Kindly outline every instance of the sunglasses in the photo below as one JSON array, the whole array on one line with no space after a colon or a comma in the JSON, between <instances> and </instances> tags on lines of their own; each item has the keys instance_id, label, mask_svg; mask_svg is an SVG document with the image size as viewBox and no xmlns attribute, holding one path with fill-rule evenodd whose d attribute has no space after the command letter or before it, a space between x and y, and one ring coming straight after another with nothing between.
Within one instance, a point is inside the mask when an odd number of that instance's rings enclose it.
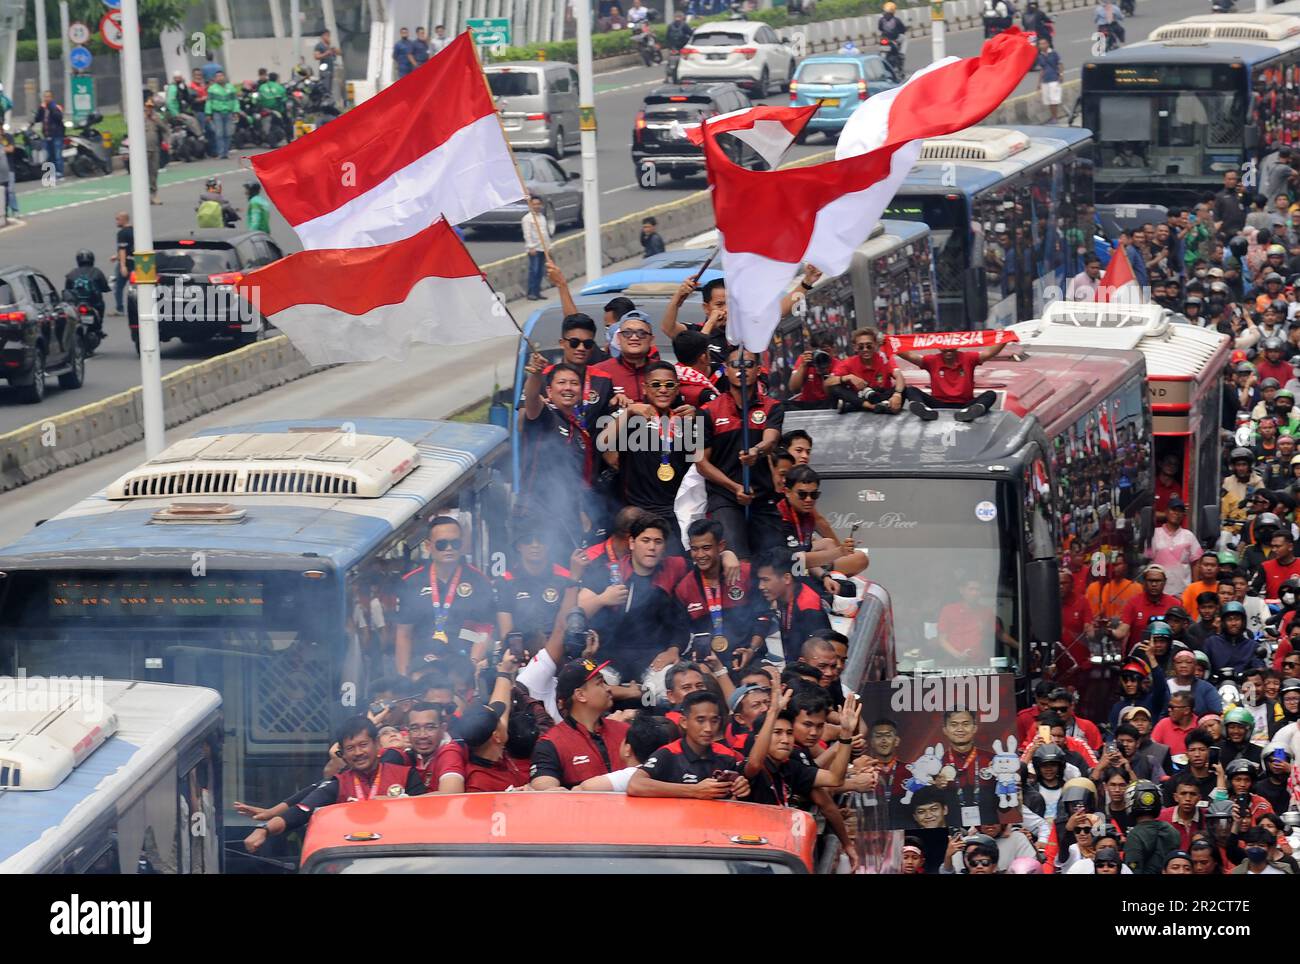
<instances>
[{"instance_id":1,"label":"sunglasses","mask_svg":"<svg viewBox=\"0 0 1300 964\"><path fill-rule=\"evenodd\" d=\"M1117 861L1100 861L1094 860L1094 867L1113 867L1117 868L1119 865Z\"/></svg>"},{"instance_id":2,"label":"sunglasses","mask_svg":"<svg viewBox=\"0 0 1300 964\"><path fill-rule=\"evenodd\" d=\"M994 861L987 858L977 858L967 861L967 867L984 868L994 866Z\"/></svg>"},{"instance_id":3,"label":"sunglasses","mask_svg":"<svg viewBox=\"0 0 1300 964\"><path fill-rule=\"evenodd\" d=\"M817 501L820 497L821 493L820 490L804 491L795 490L794 494L797 499L804 500L808 500Z\"/></svg>"},{"instance_id":4,"label":"sunglasses","mask_svg":"<svg viewBox=\"0 0 1300 964\"><path fill-rule=\"evenodd\" d=\"M679 383L676 381L651 381L647 383L649 388L657 390L662 389L673 389L677 388Z\"/></svg>"},{"instance_id":5,"label":"sunglasses","mask_svg":"<svg viewBox=\"0 0 1300 964\"><path fill-rule=\"evenodd\" d=\"M562 340L571 348L576 349L581 347L590 350L596 347L596 341L593 339L587 339L571 337L567 337Z\"/></svg>"},{"instance_id":6,"label":"sunglasses","mask_svg":"<svg viewBox=\"0 0 1300 964\"><path fill-rule=\"evenodd\" d=\"M440 539L434 540L434 547L436 551L460 550L462 546L462 540L458 538L453 539Z\"/></svg>"},{"instance_id":7,"label":"sunglasses","mask_svg":"<svg viewBox=\"0 0 1300 964\"><path fill-rule=\"evenodd\" d=\"M622 328L619 333L623 338L638 339L649 339L652 334L649 330L635 329L630 329Z\"/></svg>"}]
</instances>

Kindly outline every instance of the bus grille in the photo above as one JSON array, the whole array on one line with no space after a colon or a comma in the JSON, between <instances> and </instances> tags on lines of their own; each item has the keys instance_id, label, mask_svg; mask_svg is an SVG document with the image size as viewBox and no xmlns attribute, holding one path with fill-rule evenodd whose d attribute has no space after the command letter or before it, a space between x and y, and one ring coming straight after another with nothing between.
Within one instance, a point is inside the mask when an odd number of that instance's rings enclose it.
<instances>
[{"instance_id":1,"label":"bus grille","mask_svg":"<svg viewBox=\"0 0 1300 964\"><path fill-rule=\"evenodd\" d=\"M989 153L985 146L980 144L958 144L941 142L936 144L925 144L922 149L920 160L961 160L984 161L989 160Z\"/></svg>"},{"instance_id":2,"label":"bus grille","mask_svg":"<svg viewBox=\"0 0 1300 964\"><path fill-rule=\"evenodd\" d=\"M288 649L271 653L267 658L247 661L253 684L244 691L254 694L249 708L252 718L250 742L268 749L277 744L299 750L303 742L326 740L330 734L330 705L338 699L329 686L327 656L323 647L315 647L300 640Z\"/></svg>"},{"instance_id":3,"label":"bus grille","mask_svg":"<svg viewBox=\"0 0 1300 964\"><path fill-rule=\"evenodd\" d=\"M1215 40L1266 40L1275 39L1267 26L1242 23L1222 24L1191 23L1193 24L1173 24L1162 27L1155 31L1150 39L1161 42L1167 41L1190 40L1200 41Z\"/></svg>"},{"instance_id":4,"label":"bus grille","mask_svg":"<svg viewBox=\"0 0 1300 964\"><path fill-rule=\"evenodd\" d=\"M248 472L245 490L246 494L306 494L357 495L356 479L334 473L313 471L288 471L268 470Z\"/></svg>"},{"instance_id":5,"label":"bus grille","mask_svg":"<svg viewBox=\"0 0 1300 964\"><path fill-rule=\"evenodd\" d=\"M135 477L126 482L125 497L141 497L175 495L224 494L234 493L238 473L234 471L206 471L196 472L159 473Z\"/></svg>"}]
</instances>

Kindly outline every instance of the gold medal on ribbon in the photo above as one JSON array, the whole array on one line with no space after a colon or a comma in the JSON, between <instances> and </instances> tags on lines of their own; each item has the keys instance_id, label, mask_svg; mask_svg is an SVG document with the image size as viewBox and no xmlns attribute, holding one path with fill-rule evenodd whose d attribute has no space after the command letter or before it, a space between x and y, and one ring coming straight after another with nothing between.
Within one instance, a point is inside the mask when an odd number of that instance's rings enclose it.
<instances>
[{"instance_id":1,"label":"gold medal on ribbon","mask_svg":"<svg viewBox=\"0 0 1300 964\"><path fill-rule=\"evenodd\" d=\"M438 643L447 644L449 641L447 634L443 631L439 630L433 634L433 640Z\"/></svg>"},{"instance_id":2,"label":"gold medal on ribbon","mask_svg":"<svg viewBox=\"0 0 1300 964\"><path fill-rule=\"evenodd\" d=\"M711 638L711 648L716 653L725 653L729 647L729 642L725 636L718 635Z\"/></svg>"},{"instance_id":3,"label":"gold medal on ribbon","mask_svg":"<svg viewBox=\"0 0 1300 964\"><path fill-rule=\"evenodd\" d=\"M667 482L672 481L676 473L671 465L665 463L660 465L657 471L657 476L660 481Z\"/></svg>"}]
</instances>

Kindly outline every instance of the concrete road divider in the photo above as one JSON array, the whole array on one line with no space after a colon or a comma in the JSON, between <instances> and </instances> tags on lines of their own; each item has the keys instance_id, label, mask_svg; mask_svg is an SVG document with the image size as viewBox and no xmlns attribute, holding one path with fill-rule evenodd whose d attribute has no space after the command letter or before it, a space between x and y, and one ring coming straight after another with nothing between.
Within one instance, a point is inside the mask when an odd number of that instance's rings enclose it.
<instances>
[{"instance_id":1,"label":"concrete road divider","mask_svg":"<svg viewBox=\"0 0 1300 964\"><path fill-rule=\"evenodd\" d=\"M6 491L64 468L122 448L143 438L143 413L139 387L0 435L0 491ZM254 395L321 369L313 368L284 335L276 337L184 367L163 377L164 411L169 428L243 398ZM87 371L93 385L93 361Z\"/></svg>"}]
</instances>

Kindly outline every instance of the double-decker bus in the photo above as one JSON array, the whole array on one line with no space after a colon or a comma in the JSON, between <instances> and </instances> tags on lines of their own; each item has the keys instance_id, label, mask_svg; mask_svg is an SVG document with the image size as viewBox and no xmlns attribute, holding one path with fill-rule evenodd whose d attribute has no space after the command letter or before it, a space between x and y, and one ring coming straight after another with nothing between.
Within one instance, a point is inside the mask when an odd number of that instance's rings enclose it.
<instances>
[{"instance_id":1,"label":"double-decker bus","mask_svg":"<svg viewBox=\"0 0 1300 964\"><path fill-rule=\"evenodd\" d=\"M1300 4L1288 2L1263 14L1240 13L1196 16L1156 28L1147 39L1086 61L1081 73L1082 125L1094 132L1097 148L1096 192L1098 200L1189 205L1222 188L1224 173L1237 170L1254 187L1254 166L1265 155L1293 141L1295 112L1300 109Z\"/></svg>"},{"instance_id":2,"label":"double-decker bus","mask_svg":"<svg viewBox=\"0 0 1300 964\"><path fill-rule=\"evenodd\" d=\"M989 127L971 128L924 142L920 158L885 211L885 218L920 221L929 226L935 251L939 330L995 328L1037 316L1045 303L1061 295L1067 278L1081 269L1082 257L1094 249L1093 168L1091 133L1066 127Z\"/></svg>"},{"instance_id":3,"label":"double-decker bus","mask_svg":"<svg viewBox=\"0 0 1300 964\"><path fill-rule=\"evenodd\" d=\"M349 421L273 421L214 428L182 441L0 550L0 675L87 676L206 686L221 694L225 707L224 799L271 806L318 779L336 724L365 708L373 663L354 613L374 598L391 600L401 576L423 563L428 522L435 514L459 515L467 537L466 556L481 567L504 546L505 491L492 467L504 464L508 451L506 432L498 427L423 420L360 418ZM231 838L246 836L250 821L232 811L224 817Z\"/></svg>"},{"instance_id":4,"label":"double-decker bus","mask_svg":"<svg viewBox=\"0 0 1300 964\"><path fill-rule=\"evenodd\" d=\"M1032 347L1086 346L1134 349L1145 355L1151 406L1154 462L1158 466L1165 457L1176 457L1181 468L1180 490L1190 510L1187 524L1203 540L1216 540L1219 534L1219 492L1222 478L1220 428L1223 373L1232 351L1231 339L1219 332L1178 321L1173 312L1156 305L1101 304L1084 302L1055 302L1046 309L1042 318L1012 326L1022 344Z\"/></svg>"},{"instance_id":5,"label":"double-decker bus","mask_svg":"<svg viewBox=\"0 0 1300 964\"><path fill-rule=\"evenodd\" d=\"M1145 358L1139 351L1083 347L1030 348L1022 361L1004 353L976 370L976 392L992 388L999 397L994 411L965 424L942 411L936 420L816 411L786 413L785 429L805 428L814 438L822 495L818 508L837 532L859 530L856 538L871 550L870 577L892 596L898 672L960 671L1013 672L1023 685L1057 657L1060 629L1058 555L1075 542L1100 549L1141 546L1152 523L1151 410L1147 395ZM948 650L939 634L939 611L976 586L980 605L989 611L988 625L980 628L979 643L960 656ZM909 382L926 387L926 373L901 363Z\"/></svg>"}]
</instances>

